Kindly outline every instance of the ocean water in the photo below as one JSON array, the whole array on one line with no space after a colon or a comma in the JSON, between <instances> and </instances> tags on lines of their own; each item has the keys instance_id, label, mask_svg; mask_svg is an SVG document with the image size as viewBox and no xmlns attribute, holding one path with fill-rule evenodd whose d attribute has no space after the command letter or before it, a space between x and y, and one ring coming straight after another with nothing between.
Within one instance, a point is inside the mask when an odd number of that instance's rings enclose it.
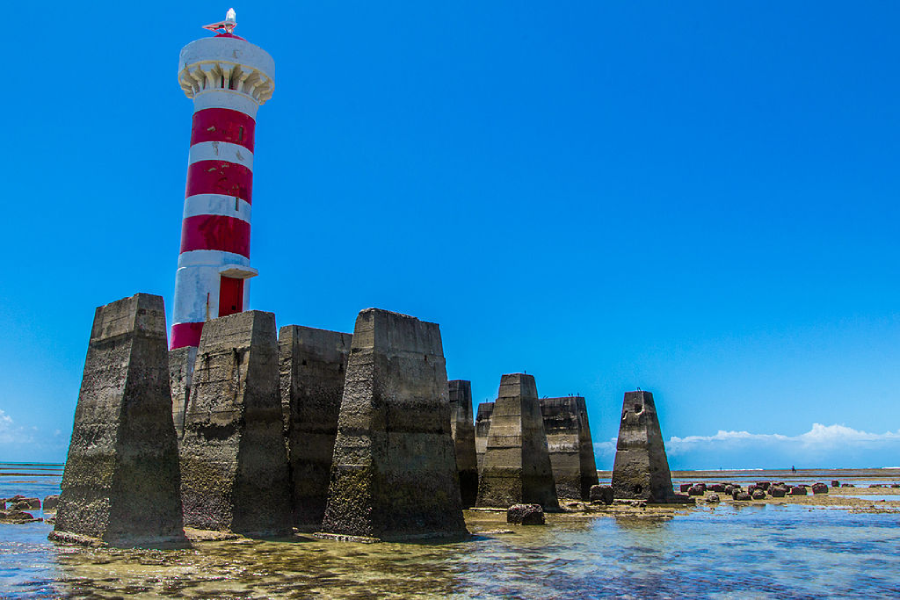
<instances>
[{"instance_id":1,"label":"ocean water","mask_svg":"<svg viewBox=\"0 0 900 600\"><path fill-rule=\"evenodd\" d=\"M765 504L736 507L724 504L711 508L705 506L644 516L599 516L549 515L547 527L508 527L503 513L468 511L467 522L475 537L469 541L451 544L363 544L328 542L302 537L292 542L246 540L204 543L182 551L89 549L53 545L45 539L52 527L43 523L0 526L0 598L397 598L418 597L496 598L745 598L900 597L900 508L880 513L851 511L844 508ZM59 475L6 475L9 465L0 465L0 497L18 493L42 497L59 489Z\"/></svg>"}]
</instances>

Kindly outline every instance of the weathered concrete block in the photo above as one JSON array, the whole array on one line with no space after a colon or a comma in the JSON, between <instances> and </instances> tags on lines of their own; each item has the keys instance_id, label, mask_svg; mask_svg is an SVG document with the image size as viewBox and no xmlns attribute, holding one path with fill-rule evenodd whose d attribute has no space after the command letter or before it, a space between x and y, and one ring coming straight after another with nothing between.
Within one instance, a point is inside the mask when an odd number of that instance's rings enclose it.
<instances>
[{"instance_id":1,"label":"weathered concrete block","mask_svg":"<svg viewBox=\"0 0 900 600\"><path fill-rule=\"evenodd\" d=\"M545 511L559 509L546 438L534 377L526 374L508 374L502 376L498 397L495 403L479 484L478 506L507 507L514 504L540 504Z\"/></svg>"},{"instance_id":2,"label":"weathered concrete block","mask_svg":"<svg viewBox=\"0 0 900 600\"><path fill-rule=\"evenodd\" d=\"M279 332L280 390L282 407L285 417L291 478L293 525L303 531L316 531L320 529L327 502L332 459L345 377L352 339L351 334L297 326L285 326Z\"/></svg>"},{"instance_id":3,"label":"weathered concrete block","mask_svg":"<svg viewBox=\"0 0 900 600\"><path fill-rule=\"evenodd\" d=\"M358 315L353 336L333 458L329 498L323 522L323 531L330 534L394 540L434 537L460 538L466 536L451 428L447 378L439 326L408 316L377 309L366 309Z\"/></svg>"},{"instance_id":4,"label":"weathered concrete block","mask_svg":"<svg viewBox=\"0 0 900 600\"><path fill-rule=\"evenodd\" d=\"M451 431L455 446L457 467L459 475L461 496L464 508L474 506L477 498L478 484L478 471L476 455L475 434L471 390L471 382L464 380L451 380L449 384L449 398L451 413Z\"/></svg>"},{"instance_id":5,"label":"weathered concrete block","mask_svg":"<svg viewBox=\"0 0 900 600\"><path fill-rule=\"evenodd\" d=\"M98 308L95 314L75 416L73 432L62 482L55 529L51 539L71 534L96 538L115 546L146 545L183 540L178 456L169 387L165 313L162 297L145 294L136 295Z\"/></svg>"},{"instance_id":6,"label":"weathered concrete block","mask_svg":"<svg viewBox=\"0 0 900 600\"><path fill-rule=\"evenodd\" d=\"M197 352L197 347L188 346L168 351L168 359L170 386L172 397L172 408L173 420L179 445L184 433L184 423L185 413L190 394L192 378Z\"/></svg>"},{"instance_id":7,"label":"weathered concrete block","mask_svg":"<svg viewBox=\"0 0 900 600\"><path fill-rule=\"evenodd\" d=\"M611 486L602 485L593 485L589 492L589 500L592 502L599 502L606 505L612 504L614 499L613 491Z\"/></svg>"},{"instance_id":8,"label":"weathered concrete block","mask_svg":"<svg viewBox=\"0 0 900 600\"><path fill-rule=\"evenodd\" d=\"M582 396L546 398L540 400L540 404L557 494L558 498L577 498L583 500L589 500L591 486L599 484L585 400Z\"/></svg>"},{"instance_id":9,"label":"weathered concrete block","mask_svg":"<svg viewBox=\"0 0 900 600\"><path fill-rule=\"evenodd\" d=\"M670 501L674 493L663 440L652 394L643 390L625 393L612 478L612 485L617 499L641 499L656 503L666 503Z\"/></svg>"},{"instance_id":10,"label":"weathered concrete block","mask_svg":"<svg viewBox=\"0 0 900 600\"><path fill-rule=\"evenodd\" d=\"M515 504L507 509L507 523L525 525L545 525L545 520L544 512L540 504Z\"/></svg>"},{"instance_id":11,"label":"weathered concrete block","mask_svg":"<svg viewBox=\"0 0 900 600\"><path fill-rule=\"evenodd\" d=\"M486 449L492 415L495 403L493 402L485 402L479 404L476 417L475 430L476 455L478 472L481 473L483 465L483 457Z\"/></svg>"},{"instance_id":12,"label":"weathered concrete block","mask_svg":"<svg viewBox=\"0 0 900 600\"><path fill-rule=\"evenodd\" d=\"M208 321L204 326L196 359L181 448L182 496L186 525L201 529L229 531L250 536L277 536L291 533L289 478L279 391L278 354L274 314L257 311L248 311Z\"/></svg>"}]
</instances>

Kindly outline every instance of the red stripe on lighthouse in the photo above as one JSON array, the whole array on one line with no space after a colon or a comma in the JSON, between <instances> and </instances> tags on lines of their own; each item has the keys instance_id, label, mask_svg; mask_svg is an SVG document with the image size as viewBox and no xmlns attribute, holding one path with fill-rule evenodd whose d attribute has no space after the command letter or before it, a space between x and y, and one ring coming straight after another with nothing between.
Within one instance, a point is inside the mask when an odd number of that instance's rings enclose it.
<instances>
[{"instance_id":1,"label":"red stripe on lighthouse","mask_svg":"<svg viewBox=\"0 0 900 600\"><path fill-rule=\"evenodd\" d=\"M249 258L250 234L250 224L243 220L217 215L199 215L183 219L181 246L181 253L197 250L215 250L234 253Z\"/></svg>"},{"instance_id":2,"label":"red stripe on lighthouse","mask_svg":"<svg viewBox=\"0 0 900 600\"><path fill-rule=\"evenodd\" d=\"M199 161L189 165L188 170L185 198L199 194L220 194L240 198L251 204L252 188L252 171L243 165L225 161L208 160Z\"/></svg>"},{"instance_id":3,"label":"red stripe on lighthouse","mask_svg":"<svg viewBox=\"0 0 900 600\"><path fill-rule=\"evenodd\" d=\"M221 108L210 108L194 112L191 136L191 145L202 142L223 141L242 145L252 151L254 150L255 120L250 116L238 111Z\"/></svg>"},{"instance_id":4,"label":"red stripe on lighthouse","mask_svg":"<svg viewBox=\"0 0 900 600\"><path fill-rule=\"evenodd\" d=\"M198 347L204 323L200 322L192 323L187 323L177 323L172 326L172 335L171 348L175 349L187 346L191 346Z\"/></svg>"}]
</instances>

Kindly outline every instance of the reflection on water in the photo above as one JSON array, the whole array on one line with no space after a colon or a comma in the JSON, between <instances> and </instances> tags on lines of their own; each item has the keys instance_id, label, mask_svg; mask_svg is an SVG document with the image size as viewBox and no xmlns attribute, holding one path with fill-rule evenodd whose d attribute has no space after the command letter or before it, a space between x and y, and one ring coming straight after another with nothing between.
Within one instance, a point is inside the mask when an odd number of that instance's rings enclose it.
<instances>
[{"instance_id":1,"label":"reflection on water","mask_svg":"<svg viewBox=\"0 0 900 600\"><path fill-rule=\"evenodd\" d=\"M515 528L508 534L503 513L467 512L468 527L476 534L471 541L444 545L335 543L299 537L296 542L234 541L202 543L191 549L161 551L111 550L56 547L45 540L50 528L47 524L0 525L0 597L143 598L310 598L402 598L406 597L565 598L615 597L630 598L795 598L900 596L900 514L854 514L848 511L796 505L759 504L737 508L727 505L681 510L658 517L578 517L550 514L547 527Z\"/></svg>"}]
</instances>

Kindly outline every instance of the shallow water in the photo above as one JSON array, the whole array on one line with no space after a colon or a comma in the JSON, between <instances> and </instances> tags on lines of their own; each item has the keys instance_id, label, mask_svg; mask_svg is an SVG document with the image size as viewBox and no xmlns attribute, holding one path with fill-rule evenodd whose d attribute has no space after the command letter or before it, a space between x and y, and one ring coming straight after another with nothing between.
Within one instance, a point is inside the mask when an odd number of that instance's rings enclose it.
<instances>
[{"instance_id":1,"label":"shallow water","mask_svg":"<svg viewBox=\"0 0 900 600\"><path fill-rule=\"evenodd\" d=\"M794 598L900 596L900 513L856 514L837 508L763 504L736 508L730 505L682 510L655 517L578 517L550 514L547 527L515 528L512 534L484 533L508 528L502 513L469 512L466 521L476 535L471 541L446 545L337 543L300 538L295 542L249 541L208 542L187 550L98 550L54 546L45 539L51 528L47 524L0 525L0 597L94 598L135 597L226 598L316 597L351 598L453 597L518 598L725 598ZM16 493L44 496L29 492L26 485L45 486L47 481L20 478L11 490L12 478L1 478L0 496Z\"/></svg>"}]
</instances>

